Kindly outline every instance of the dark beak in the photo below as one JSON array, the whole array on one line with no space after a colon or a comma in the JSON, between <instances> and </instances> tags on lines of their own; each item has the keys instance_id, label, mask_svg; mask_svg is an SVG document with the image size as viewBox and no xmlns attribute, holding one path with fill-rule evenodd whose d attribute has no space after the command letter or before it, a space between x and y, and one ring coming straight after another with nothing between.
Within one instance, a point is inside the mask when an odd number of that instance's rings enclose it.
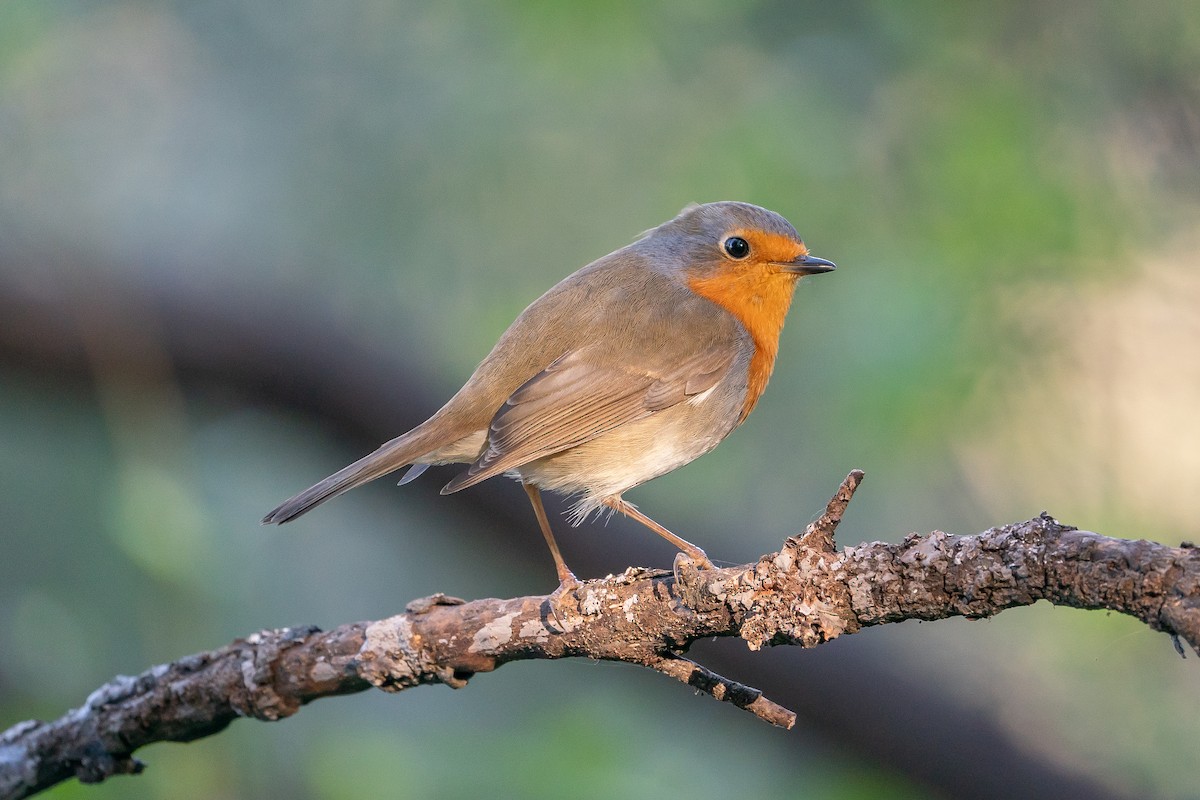
<instances>
[{"instance_id":1,"label":"dark beak","mask_svg":"<svg viewBox=\"0 0 1200 800\"><path fill-rule=\"evenodd\" d=\"M787 271L803 275L813 275L832 271L837 268L833 262L810 255L805 255L788 262L778 264Z\"/></svg>"}]
</instances>

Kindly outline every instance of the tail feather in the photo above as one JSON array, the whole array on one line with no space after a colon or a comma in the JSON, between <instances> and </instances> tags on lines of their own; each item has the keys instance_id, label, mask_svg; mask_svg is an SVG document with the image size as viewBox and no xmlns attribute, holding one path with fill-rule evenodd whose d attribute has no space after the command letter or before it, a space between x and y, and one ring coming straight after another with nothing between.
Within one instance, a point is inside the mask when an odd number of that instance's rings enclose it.
<instances>
[{"instance_id":1,"label":"tail feather","mask_svg":"<svg viewBox=\"0 0 1200 800\"><path fill-rule=\"evenodd\" d=\"M261 524L282 524L298 517L324 502L361 485L413 463L415 459L437 449L437 444L429 442L431 438L422 426L384 444L375 451L344 468L284 502L265 516Z\"/></svg>"}]
</instances>

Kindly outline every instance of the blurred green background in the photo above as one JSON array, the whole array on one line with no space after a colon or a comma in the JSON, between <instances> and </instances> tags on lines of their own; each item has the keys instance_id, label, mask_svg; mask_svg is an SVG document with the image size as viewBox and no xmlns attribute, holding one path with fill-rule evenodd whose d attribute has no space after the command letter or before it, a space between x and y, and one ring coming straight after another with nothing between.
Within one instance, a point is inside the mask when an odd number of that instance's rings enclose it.
<instances>
[{"instance_id":1,"label":"blurred green background","mask_svg":"<svg viewBox=\"0 0 1200 800\"><path fill-rule=\"evenodd\" d=\"M258 527L263 512L369 448L304 410L245 391L193 391L179 381L153 311L104 303L113 286L271 311L275 338L312 325L412 365L429 406L397 410L396 434L454 391L516 313L557 280L694 202L740 198L782 212L838 271L800 286L771 386L748 423L712 455L630 494L632 500L727 564L751 560L804 526L853 466L868 476L838 536L843 544L935 529L966 534L1047 511L1102 534L1175 543L1196 536L1200 494L1200 7L1193 3L563 3L534 0L479 2L88 2L8 0L0 5L0 281L38 298L71 293L88 312L68 324L88 343L85 378L63 376L53 359L0 357L0 729L28 717L56 718L102 682L272 626L379 618L434 590L471 598L549 592L554 573L532 520L501 542L461 515L460 496L437 498L438 475L401 490L380 481L282 530ZM281 724L240 723L205 741L144 749L145 776L54 789L52 797L582 797L651 796L928 797L946 787L805 725L788 734L629 666L570 662L513 664L453 694L440 687L321 701ZM758 653L785 671L802 660L855 657L989 719L1033 760L1122 796L1195 797L1200 737L1200 668L1138 622L1042 605L979 622L890 625L817 650ZM569 530L557 523L566 558L620 534L646 566L669 566L670 549L616 523ZM922 739L922 718L873 722L896 739ZM834 713L854 684L821 686ZM340 363L332 343L313 362ZM509 482L494 491L525 502Z\"/></svg>"}]
</instances>

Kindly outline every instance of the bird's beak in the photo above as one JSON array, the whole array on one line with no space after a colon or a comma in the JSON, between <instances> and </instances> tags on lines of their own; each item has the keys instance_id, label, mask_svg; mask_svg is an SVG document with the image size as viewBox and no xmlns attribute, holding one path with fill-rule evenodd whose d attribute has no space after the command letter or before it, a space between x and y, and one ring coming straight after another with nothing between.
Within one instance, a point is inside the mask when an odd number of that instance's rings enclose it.
<instances>
[{"instance_id":1,"label":"bird's beak","mask_svg":"<svg viewBox=\"0 0 1200 800\"><path fill-rule=\"evenodd\" d=\"M812 275L832 271L837 267L833 262L806 254L791 261L776 263L786 271L802 275Z\"/></svg>"}]
</instances>

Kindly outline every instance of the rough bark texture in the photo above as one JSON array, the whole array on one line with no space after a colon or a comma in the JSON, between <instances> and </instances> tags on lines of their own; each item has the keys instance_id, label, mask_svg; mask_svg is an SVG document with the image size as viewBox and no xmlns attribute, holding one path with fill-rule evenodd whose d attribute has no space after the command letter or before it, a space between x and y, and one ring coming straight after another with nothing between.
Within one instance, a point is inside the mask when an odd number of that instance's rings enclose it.
<instances>
[{"instance_id":1,"label":"rough bark texture","mask_svg":"<svg viewBox=\"0 0 1200 800\"><path fill-rule=\"evenodd\" d=\"M315 698L378 688L393 692L432 682L462 688L472 676L518 659L583 657L645 665L782 727L791 727L795 716L749 687L720 676L682 656L693 641L711 636L740 636L753 649L782 643L811 647L870 626L911 619L932 620L954 616L985 617L1042 599L1072 607L1118 611L1135 617L1200 652L1200 552L1189 545L1175 548L1149 542L1113 539L1066 526L1047 515L970 536L911 535L898 544L875 542L836 551L832 535L862 475L857 471L848 476L822 516L803 534L750 565L701 571L682 558L673 573L632 568L622 574L585 582L571 594L466 601L439 595L412 602L406 612L384 620L346 624L327 632L312 627L262 631L217 650L157 666L135 677L119 677L93 692L84 705L53 722L26 721L0 735L0 798L22 798L73 776L88 783L142 770L133 751L156 740L187 741L218 732L239 716L278 721Z\"/></svg>"}]
</instances>

